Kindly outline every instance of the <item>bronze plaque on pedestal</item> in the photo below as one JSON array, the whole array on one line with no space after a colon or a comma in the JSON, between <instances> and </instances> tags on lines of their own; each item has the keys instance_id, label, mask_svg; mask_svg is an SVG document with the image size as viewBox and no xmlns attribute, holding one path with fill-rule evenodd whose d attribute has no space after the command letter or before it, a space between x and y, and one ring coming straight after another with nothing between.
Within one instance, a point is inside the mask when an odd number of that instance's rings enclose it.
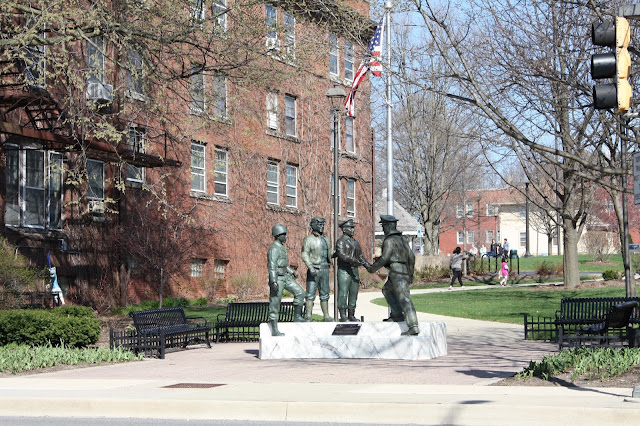
<instances>
[{"instance_id":1,"label":"bronze plaque on pedestal","mask_svg":"<svg viewBox=\"0 0 640 426\"><path fill-rule=\"evenodd\" d=\"M337 324L332 334L333 335L357 335L361 326L361 324Z\"/></svg>"}]
</instances>

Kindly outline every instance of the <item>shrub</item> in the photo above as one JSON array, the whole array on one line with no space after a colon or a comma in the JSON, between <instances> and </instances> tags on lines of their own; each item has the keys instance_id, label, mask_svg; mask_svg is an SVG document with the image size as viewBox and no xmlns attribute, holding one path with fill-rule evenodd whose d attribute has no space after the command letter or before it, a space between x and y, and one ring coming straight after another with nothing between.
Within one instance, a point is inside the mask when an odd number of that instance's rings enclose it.
<instances>
[{"instance_id":1,"label":"shrub","mask_svg":"<svg viewBox=\"0 0 640 426\"><path fill-rule=\"evenodd\" d=\"M449 276L449 268L444 266L425 266L415 274L417 279L423 279L428 281L432 281L440 278L444 278Z\"/></svg>"},{"instance_id":2,"label":"shrub","mask_svg":"<svg viewBox=\"0 0 640 426\"><path fill-rule=\"evenodd\" d=\"M562 263L553 263L547 260L543 260L543 261L535 265L535 270L538 275L544 276L548 276L556 274L561 274L563 271L563 267Z\"/></svg>"},{"instance_id":3,"label":"shrub","mask_svg":"<svg viewBox=\"0 0 640 426\"><path fill-rule=\"evenodd\" d=\"M190 306L190 305L189 301L185 298L183 297L179 297L181 298L164 298L163 301L163 307L167 308L180 307L186 307Z\"/></svg>"},{"instance_id":4,"label":"shrub","mask_svg":"<svg viewBox=\"0 0 640 426\"><path fill-rule=\"evenodd\" d=\"M194 306L206 306L208 305L208 301L207 298L203 297L201 297L191 302L191 305Z\"/></svg>"},{"instance_id":5,"label":"shrub","mask_svg":"<svg viewBox=\"0 0 640 426\"><path fill-rule=\"evenodd\" d=\"M621 274L619 271L608 269L610 270L605 270L602 274L603 279L606 280L616 280L621 278Z\"/></svg>"},{"instance_id":6,"label":"shrub","mask_svg":"<svg viewBox=\"0 0 640 426\"><path fill-rule=\"evenodd\" d=\"M268 289L267 284L261 285L257 277L253 275L248 274L234 277L230 282L231 291L240 301L249 300L264 293Z\"/></svg>"},{"instance_id":7,"label":"shrub","mask_svg":"<svg viewBox=\"0 0 640 426\"><path fill-rule=\"evenodd\" d=\"M12 310L0 311L0 346L11 343L24 344L35 346L45 345L49 343L55 346L63 344L69 347L85 347L98 341L100 333L100 327L99 320L90 308L75 306L66 306L50 310Z\"/></svg>"},{"instance_id":8,"label":"shrub","mask_svg":"<svg viewBox=\"0 0 640 426\"><path fill-rule=\"evenodd\" d=\"M45 279L48 275L47 270L38 270L28 267L28 263L25 258L16 252L16 248L12 245L4 238L0 236L0 292L2 295L0 298L0 308L17 308L23 303L22 296L23 291L36 290L36 283Z\"/></svg>"}]
</instances>

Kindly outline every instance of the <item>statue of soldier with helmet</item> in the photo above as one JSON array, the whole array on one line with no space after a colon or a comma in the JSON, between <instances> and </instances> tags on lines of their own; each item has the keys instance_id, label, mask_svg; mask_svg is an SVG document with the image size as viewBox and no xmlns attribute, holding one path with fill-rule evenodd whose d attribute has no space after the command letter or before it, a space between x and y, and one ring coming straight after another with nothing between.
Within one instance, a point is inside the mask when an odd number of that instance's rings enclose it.
<instances>
[{"instance_id":1,"label":"statue of soldier with helmet","mask_svg":"<svg viewBox=\"0 0 640 426\"><path fill-rule=\"evenodd\" d=\"M269 297L269 312L268 314L269 326L272 336L282 336L285 334L278 331L277 324L283 291L286 288L294 297L294 322L300 322L304 321L302 314L305 294L302 288L295 280L298 276L289 264L287 251L284 245L287 239L287 229L285 225L277 224L272 227L272 234L274 241L268 250L267 257L267 262L270 294Z\"/></svg>"},{"instance_id":2,"label":"statue of soldier with helmet","mask_svg":"<svg viewBox=\"0 0 640 426\"><path fill-rule=\"evenodd\" d=\"M415 260L415 255L400 231L396 229L397 219L391 215L381 215L380 220L385 236L382 246L382 255L367 269L371 274L385 266L389 272L387 281L383 287L382 292L390 308L390 318L384 321L393 321L398 322L405 321L409 329L401 335L416 335L420 333L416 312L409 291L409 287L413 280Z\"/></svg>"},{"instance_id":3,"label":"statue of soldier with helmet","mask_svg":"<svg viewBox=\"0 0 640 426\"><path fill-rule=\"evenodd\" d=\"M321 308L325 322L330 322L334 320L329 314L328 301L330 297L329 272L331 259L331 246L328 238L324 234L325 219L321 217L312 217L310 224L312 232L303 239L301 253L301 258L307 267L306 286L307 290L306 295L306 317L307 321L312 321L312 312L317 290L319 294Z\"/></svg>"}]
</instances>

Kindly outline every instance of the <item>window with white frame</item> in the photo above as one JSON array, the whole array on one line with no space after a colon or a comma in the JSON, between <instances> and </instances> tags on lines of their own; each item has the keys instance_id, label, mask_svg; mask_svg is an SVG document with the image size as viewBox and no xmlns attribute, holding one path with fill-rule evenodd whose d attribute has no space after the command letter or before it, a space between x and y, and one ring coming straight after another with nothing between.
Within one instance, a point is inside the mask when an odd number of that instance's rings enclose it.
<instances>
[{"instance_id":1,"label":"window with white frame","mask_svg":"<svg viewBox=\"0 0 640 426\"><path fill-rule=\"evenodd\" d=\"M296 111L296 98L290 95L285 95L285 134L289 136L297 136Z\"/></svg>"},{"instance_id":2,"label":"window with white frame","mask_svg":"<svg viewBox=\"0 0 640 426\"><path fill-rule=\"evenodd\" d=\"M277 205L279 204L279 164L275 162L269 162L267 166L267 203Z\"/></svg>"},{"instance_id":3,"label":"window with white frame","mask_svg":"<svg viewBox=\"0 0 640 426\"><path fill-rule=\"evenodd\" d=\"M190 276L195 278L204 276L203 275L203 268L205 261L205 259L193 258L192 260L191 258L190 271Z\"/></svg>"},{"instance_id":4,"label":"window with white frame","mask_svg":"<svg viewBox=\"0 0 640 426\"><path fill-rule=\"evenodd\" d=\"M473 231L467 231L467 244L473 244L475 241L475 232Z\"/></svg>"},{"instance_id":5,"label":"window with white frame","mask_svg":"<svg viewBox=\"0 0 640 426\"><path fill-rule=\"evenodd\" d=\"M88 184L87 197L90 200L104 200L105 196L104 178L105 172L104 168L105 166L104 162L97 160L87 159L86 164Z\"/></svg>"},{"instance_id":6,"label":"window with white frame","mask_svg":"<svg viewBox=\"0 0 640 426\"><path fill-rule=\"evenodd\" d=\"M338 37L335 34L329 33L329 71L331 75L339 76L339 43Z\"/></svg>"},{"instance_id":7,"label":"window with white frame","mask_svg":"<svg viewBox=\"0 0 640 426\"><path fill-rule=\"evenodd\" d=\"M526 245L526 232L520 232L519 235L520 245L521 247L525 247Z\"/></svg>"},{"instance_id":8,"label":"window with white frame","mask_svg":"<svg viewBox=\"0 0 640 426\"><path fill-rule=\"evenodd\" d=\"M220 117L227 117L227 77L223 74L218 73L214 76L213 81L213 115Z\"/></svg>"},{"instance_id":9,"label":"window with white frame","mask_svg":"<svg viewBox=\"0 0 640 426\"><path fill-rule=\"evenodd\" d=\"M87 44L87 64L89 72L88 73L88 81L91 83L104 83L105 79L104 43L104 37L92 37Z\"/></svg>"},{"instance_id":10,"label":"window with white frame","mask_svg":"<svg viewBox=\"0 0 640 426\"><path fill-rule=\"evenodd\" d=\"M346 179L346 217L356 217L356 202L355 179Z\"/></svg>"},{"instance_id":11,"label":"window with white frame","mask_svg":"<svg viewBox=\"0 0 640 426\"><path fill-rule=\"evenodd\" d=\"M24 71L29 84L40 87L45 87L45 73L46 69L45 52L45 45L37 45L35 46L26 46L24 52L24 56L25 67ZM33 19L27 18L25 25L27 27L32 28L38 23ZM42 39L46 39L46 31L39 34Z\"/></svg>"},{"instance_id":12,"label":"window with white frame","mask_svg":"<svg viewBox=\"0 0 640 426\"><path fill-rule=\"evenodd\" d=\"M462 231L457 231L457 244L463 244L464 242L464 232Z\"/></svg>"},{"instance_id":13,"label":"window with white frame","mask_svg":"<svg viewBox=\"0 0 640 426\"><path fill-rule=\"evenodd\" d=\"M135 154L140 153L144 153L145 147L145 129L140 127L129 127L127 137L127 148ZM144 179L144 168L139 166L132 165L127 163L126 170L127 181L129 182L141 184Z\"/></svg>"},{"instance_id":14,"label":"window with white frame","mask_svg":"<svg viewBox=\"0 0 640 426\"><path fill-rule=\"evenodd\" d=\"M144 97L144 71L142 55L139 51L132 49L128 53L129 61L127 75L127 87L129 95L140 97Z\"/></svg>"},{"instance_id":15,"label":"window with white frame","mask_svg":"<svg viewBox=\"0 0 640 426\"><path fill-rule=\"evenodd\" d=\"M215 259L214 262L214 269L213 273L215 279L224 279L225 277L226 267L228 263L228 261L227 260L223 260Z\"/></svg>"},{"instance_id":16,"label":"window with white frame","mask_svg":"<svg viewBox=\"0 0 640 426\"><path fill-rule=\"evenodd\" d=\"M466 204L466 216L469 217L473 217L474 211L474 205L472 204Z\"/></svg>"},{"instance_id":17,"label":"window with white frame","mask_svg":"<svg viewBox=\"0 0 640 426\"><path fill-rule=\"evenodd\" d=\"M203 66L198 64L193 64L191 68L190 95L191 93L191 110L197 112L205 112L205 79L203 70Z\"/></svg>"},{"instance_id":18,"label":"window with white frame","mask_svg":"<svg viewBox=\"0 0 640 426\"><path fill-rule=\"evenodd\" d=\"M190 9L190 13L191 17L194 22L199 23L205 19L205 15L204 0L191 0Z\"/></svg>"},{"instance_id":19,"label":"window with white frame","mask_svg":"<svg viewBox=\"0 0 640 426\"><path fill-rule=\"evenodd\" d=\"M277 26L277 9L273 6L269 4L265 4L265 17L267 30L266 39L266 46L268 50L274 49L278 49Z\"/></svg>"},{"instance_id":20,"label":"window with white frame","mask_svg":"<svg viewBox=\"0 0 640 426\"><path fill-rule=\"evenodd\" d=\"M519 218L521 219L525 219L526 217L526 206L519 206Z\"/></svg>"},{"instance_id":21,"label":"window with white frame","mask_svg":"<svg viewBox=\"0 0 640 426\"><path fill-rule=\"evenodd\" d=\"M205 192L205 181L206 183L205 174L205 145L197 142L191 142L191 190L198 192Z\"/></svg>"},{"instance_id":22,"label":"window with white frame","mask_svg":"<svg viewBox=\"0 0 640 426\"><path fill-rule=\"evenodd\" d=\"M342 189L339 183L338 185L338 196L337 194L338 202L338 217L340 217L342 209L341 200L341 193ZM331 186L331 194L333 198L333 196L335 192L334 179L334 174L331 174L330 180ZM333 204L333 200L332 198L332 202Z\"/></svg>"},{"instance_id":23,"label":"window with white frame","mask_svg":"<svg viewBox=\"0 0 640 426\"><path fill-rule=\"evenodd\" d=\"M344 79L352 81L354 77L354 69L353 71L354 63L354 50L353 43L345 39L344 64Z\"/></svg>"},{"instance_id":24,"label":"window with white frame","mask_svg":"<svg viewBox=\"0 0 640 426\"><path fill-rule=\"evenodd\" d=\"M62 229L63 183L63 155L59 153L19 147L14 145L7 144L4 148L6 155L5 178L5 225L43 228L48 229Z\"/></svg>"},{"instance_id":25,"label":"window with white frame","mask_svg":"<svg viewBox=\"0 0 640 426\"><path fill-rule=\"evenodd\" d=\"M494 216L497 214L497 210L493 204L486 204L486 216Z\"/></svg>"},{"instance_id":26,"label":"window with white frame","mask_svg":"<svg viewBox=\"0 0 640 426\"><path fill-rule=\"evenodd\" d=\"M486 233L486 240L485 238L486 243L490 243L495 239L494 232L493 230L487 230Z\"/></svg>"},{"instance_id":27,"label":"window with white frame","mask_svg":"<svg viewBox=\"0 0 640 426\"><path fill-rule=\"evenodd\" d=\"M227 14L228 10L226 6L227 0L213 0L212 7L212 15L214 19L214 31L222 32L226 32L227 28Z\"/></svg>"},{"instance_id":28,"label":"window with white frame","mask_svg":"<svg viewBox=\"0 0 640 426\"><path fill-rule=\"evenodd\" d=\"M278 98L277 94L273 92L269 92L266 99L267 121L267 127L272 130L277 131L278 129L278 113L277 115L278 107Z\"/></svg>"},{"instance_id":29,"label":"window with white frame","mask_svg":"<svg viewBox=\"0 0 640 426\"><path fill-rule=\"evenodd\" d=\"M228 175L228 150L221 148L216 148L215 151L214 178L214 193L217 195L228 196L228 181L227 183Z\"/></svg>"},{"instance_id":30,"label":"window with white frame","mask_svg":"<svg viewBox=\"0 0 640 426\"><path fill-rule=\"evenodd\" d=\"M291 207L297 208L297 189L298 167L291 165L286 165L286 206Z\"/></svg>"},{"instance_id":31,"label":"window with white frame","mask_svg":"<svg viewBox=\"0 0 640 426\"><path fill-rule=\"evenodd\" d=\"M284 12L284 33L285 52L288 59L295 59L295 19L294 15L288 12Z\"/></svg>"},{"instance_id":32,"label":"window with white frame","mask_svg":"<svg viewBox=\"0 0 640 426\"><path fill-rule=\"evenodd\" d=\"M354 117L346 117L345 122L345 150L348 152L353 153L355 152L354 131Z\"/></svg>"},{"instance_id":33,"label":"window with white frame","mask_svg":"<svg viewBox=\"0 0 640 426\"><path fill-rule=\"evenodd\" d=\"M459 204L457 205L456 206L456 218L462 218L464 213L463 209L463 205Z\"/></svg>"}]
</instances>

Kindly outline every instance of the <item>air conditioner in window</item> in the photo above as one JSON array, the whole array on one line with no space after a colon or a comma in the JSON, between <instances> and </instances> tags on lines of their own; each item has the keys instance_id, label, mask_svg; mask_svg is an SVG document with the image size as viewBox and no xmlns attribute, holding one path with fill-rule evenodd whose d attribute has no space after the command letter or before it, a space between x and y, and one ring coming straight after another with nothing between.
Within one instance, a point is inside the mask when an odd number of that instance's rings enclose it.
<instances>
[{"instance_id":1,"label":"air conditioner in window","mask_svg":"<svg viewBox=\"0 0 640 426\"><path fill-rule=\"evenodd\" d=\"M103 215L105 212L105 205L104 201L100 200L90 200L88 204L88 207L89 213L97 215Z\"/></svg>"},{"instance_id":2,"label":"air conditioner in window","mask_svg":"<svg viewBox=\"0 0 640 426\"><path fill-rule=\"evenodd\" d=\"M100 103L104 103L109 102L113 100L113 86L108 84L92 82L93 83L88 83L87 90L87 99Z\"/></svg>"},{"instance_id":3,"label":"air conditioner in window","mask_svg":"<svg viewBox=\"0 0 640 426\"><path fill-rule=\"evenodd\" d=\"M281 46L281 42L278 38L268 37L267 36L266 42L266 46L268 51L279 51Z\"/></svg>"}]
</instances>

